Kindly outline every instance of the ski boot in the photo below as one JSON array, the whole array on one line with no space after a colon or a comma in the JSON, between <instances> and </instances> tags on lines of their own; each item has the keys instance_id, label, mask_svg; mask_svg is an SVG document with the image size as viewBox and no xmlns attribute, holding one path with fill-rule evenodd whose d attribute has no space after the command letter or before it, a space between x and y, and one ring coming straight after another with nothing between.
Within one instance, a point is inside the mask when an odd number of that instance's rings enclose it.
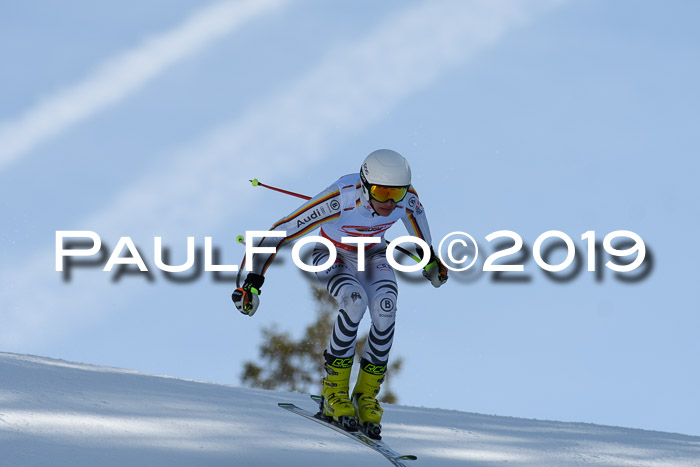
<instances>
[{"instance_id":1,"label":"ski boot","mask_svg":"<svg viewBox=\"0 0 700 467\"><path fill-rule=\"evenodd\" d=\"M361 361L361 366L357 382L352 395L352 402L356 410L361 430L369 437L375 439L380 440L381 427L380 423L384 412L376 398L380 390L381 384L384 380L384 376L386 371L386 364L382 365L375 365L363 358Z\"/></svg>"},{"instance_id":2,"label":"ski boot","mask_svg":"<svg viewBox=\"0 0 700 467\"><path fill-rule=\"evenodd\" d=\"M327 421L331 421L347 431L357 431L358 425L355 409L349 397L349 383L353 362L353 357L345 358L337 358L324 351L326 377L322 379L323 386L322 397L319 415Z\"/></svg>"}]
</instances>

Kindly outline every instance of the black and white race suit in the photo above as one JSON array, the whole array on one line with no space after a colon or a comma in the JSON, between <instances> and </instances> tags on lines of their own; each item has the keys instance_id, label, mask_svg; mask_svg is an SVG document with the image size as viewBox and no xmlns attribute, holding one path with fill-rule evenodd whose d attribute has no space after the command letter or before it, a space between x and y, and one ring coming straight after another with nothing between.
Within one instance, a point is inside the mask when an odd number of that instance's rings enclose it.
<instances>
[{"instance_id":1,"label":"black and white race suit","mask_svg":"<svg viewBox=\"0 0 700 467\"><path fill-rule=\"evenodd\" d=\"M409 188L408 193L389 216L378 216L362 192L359 173L343 176L320 193L274 224L270 230L286 231L286 237L265 237L258 242L257 246L278 248L285 243L298 238L320 227L320 235L329 240L336 247L337 257L335 263L316 275L339 304L339 310L327 350L333 356L347 358L353 355L359 324L368 307L371 317L371 326L367 342L362 357L377 365L386 365L393 340L397 307L398 289L394 271L387 261L384 233L401 218L409 235L420 238L430 245L431 237L425 212L413 187ZM380 243L365 246L365 266L363 272L358 269L358 246L342 242L342 237L380 237ZM253 256L253 272L263 275L273 260L276 253L265 254L257 253ZM329 256L329 249L319 241L314 249L313 258L314 265L323 264Z\"/></svg>"}]
</instances>

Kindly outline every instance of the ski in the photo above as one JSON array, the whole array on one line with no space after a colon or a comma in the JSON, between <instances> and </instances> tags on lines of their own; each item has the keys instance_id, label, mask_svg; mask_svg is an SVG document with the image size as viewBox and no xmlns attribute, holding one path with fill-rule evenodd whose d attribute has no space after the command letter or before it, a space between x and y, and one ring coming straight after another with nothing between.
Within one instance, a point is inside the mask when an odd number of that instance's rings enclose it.
<instances>
[{"instance_id":1,"label":"ski","mask_svg":"<svg viewBox=\"0 0 700 467\"><path fill-rule=\"evenodd\" d=\"M351 432L347 431L340 427L334 424L317 417L314 413L299 407L291 403L278 403L278 406L284 409L332 429L337 432L355 440L379 453L395 466L400 467L407 467L402 461L407 460L417 460L417 456L413 455L400 455L387 446L383 441L372 439L361 431ZM316 402L318 396L311 396Z\"/></svg>"}]
</instances>

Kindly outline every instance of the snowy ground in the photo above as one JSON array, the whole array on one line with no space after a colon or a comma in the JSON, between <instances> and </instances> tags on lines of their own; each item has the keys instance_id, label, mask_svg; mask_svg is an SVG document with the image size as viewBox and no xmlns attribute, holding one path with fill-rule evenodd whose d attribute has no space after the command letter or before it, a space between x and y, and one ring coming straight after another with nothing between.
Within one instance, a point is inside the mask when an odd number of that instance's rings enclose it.
<instances>
[{"instance_id":1,"label":"snowy ground","mask_svg":"<svg viewBox=\"0 0 700 467\"><path fill-rule=\"evenodd\" d=\"M313 402L303 395L256 390L154 376L119 369L107 368L29 356L0 353L0 466L261 466L381 466L390 464L378 454L330 430L277 408L276 402L289 401L312 410ZM700 438L682 435L594 425L520 419L414 407L386 406L384 429L385 441L399 453L417 455L420 460L406 464L418 466L570 466L574 465L637 466L700 466Z\"/></svg>"}]
</instances>

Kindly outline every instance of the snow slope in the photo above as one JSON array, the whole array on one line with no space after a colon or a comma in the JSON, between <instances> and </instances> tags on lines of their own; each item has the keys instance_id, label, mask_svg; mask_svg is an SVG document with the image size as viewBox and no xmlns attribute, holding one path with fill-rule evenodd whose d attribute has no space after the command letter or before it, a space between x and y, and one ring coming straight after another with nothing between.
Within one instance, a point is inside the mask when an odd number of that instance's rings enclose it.
<instances>
[{"instance_id":1,"label":"snow slope","mask_svg":"<svg viewBox=\"0 0 700 467\"><path fill-rule=\"evenodd\" d=\"M142 374L136 372L0 352L0 466L279 466L331 465L335 467L389 465L380 455L330 430L277 408L277 401L290 401L312 410L313 402L305 395L256 390ZM526 466L618 465L623 466L700 466L700 437L585 424L552 422L482 415L452 411L388 405L385 412L384 432L387 443L398 452L417 454L420 460L408 464L418 466Z\"/></svg>"}]
</instances>

